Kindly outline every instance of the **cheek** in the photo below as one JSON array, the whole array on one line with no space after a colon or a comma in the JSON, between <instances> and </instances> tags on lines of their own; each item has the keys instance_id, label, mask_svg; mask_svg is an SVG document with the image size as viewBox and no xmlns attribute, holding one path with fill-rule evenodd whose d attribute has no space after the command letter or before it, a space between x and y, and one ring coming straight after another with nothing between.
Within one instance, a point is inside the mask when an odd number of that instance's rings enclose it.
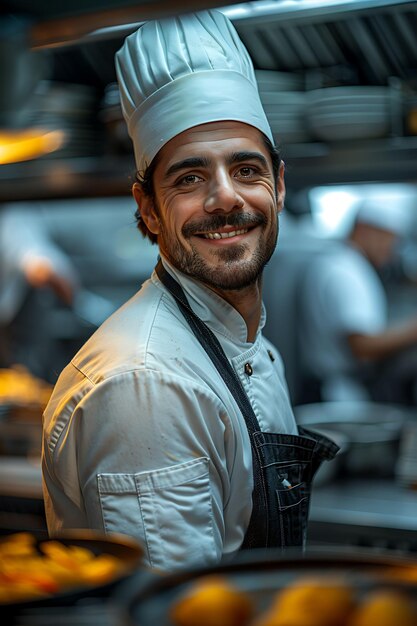
<instances>
[{"instance_id":1,"label":"cheek","mask_svg":"<svg viewBox=\"0 0 417 626\"><path fill-rule=\"evenodd\" d=\"M161 212L165 230L166 230L168 236L173 236L177 238L182 238L182 228L192 215L192 213L188 204L186 197L182 196L181 198L178 197L172 198L168 201L164 202L162 208L162 212Z\"/></svg>"},{"instance_id":2,"label":"cheek","mask_svg":"<svg viewBox=\"0 0 417 626\"><path fill-rule=\"evenodd\" d=\"M242 193L247 196L256 197L260 199L265 201L270 200L275 200L276 195L275 191L275 187L272 182L268 179L269 180L261 180L251 186L249 186L245 189L242 190Z\"/></svg>"},{"instance_id":3,"label":"cheek","mask_svg":"<svg viewBox=\"0 0 417 626\"><path fill-rule=\"evenodd\" d=\"M184 192L179 192L175 190L167 192L162 199L166 216L167 215L172 216L173 215L177 218L186 220L193 215L196 215L203 210L205 200L208 192L206 188L199 184L198 188Z\"/></svg>"},{"instance_id":4,"label":"cheek","mask_svg":"<svg viewBox=\"0 0 417 626\"><path fill-rule=\"evenodd\" d=\"M254 189L248 194L246 195L246 199L250 205L265 212L277 212L277 199L274 188L268 185L262 185Z\"/></svg>"}]
</instances>

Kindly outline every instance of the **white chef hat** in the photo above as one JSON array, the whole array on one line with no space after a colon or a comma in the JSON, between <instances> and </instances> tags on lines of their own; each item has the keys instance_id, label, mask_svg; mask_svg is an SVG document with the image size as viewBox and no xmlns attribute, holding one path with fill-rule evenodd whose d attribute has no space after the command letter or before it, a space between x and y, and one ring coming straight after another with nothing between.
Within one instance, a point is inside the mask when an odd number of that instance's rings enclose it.
<instances>
[{"instance_id":1,"label":"white chef hat","mask_svg":"<svg viewBox=\"0 0 417 626\"><path fill-rule=\"evenodd\" d=\"M356 216L356 221L374 226L393 233L399 236L405 236L411 227L410 198L399 195L391 196L389 194L382 196L372 196L366 199L359 205Z\"/></svg>"},{"instance_id":2,"label":"white chef hat","mask_svg":"<svg viewBox=\"0 0 417 626\"><path fill-rule=\"evenodd\" d=\"M134 147L137 168L139 172L143 172L164 144L178 134L197 125L210 122L226 120L240 121L256 127L273 142L273 136L260 100L252 62L234 27L227 17L218 11L210 10L145 23L139 30L127 37L123 46L116 54L116 71L120 89L122 109Z\"/></svg>"}]
</instances>

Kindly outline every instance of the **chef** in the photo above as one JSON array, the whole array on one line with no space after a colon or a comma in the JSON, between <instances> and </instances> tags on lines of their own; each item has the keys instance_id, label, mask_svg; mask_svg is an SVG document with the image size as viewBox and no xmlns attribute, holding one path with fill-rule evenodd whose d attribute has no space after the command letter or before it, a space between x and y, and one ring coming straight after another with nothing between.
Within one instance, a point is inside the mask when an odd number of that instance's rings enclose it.
<instances>
[{"instance_id":1,"label":"chef","mask_svg":"<svg viewBox=\"0 0 417 626\"><path fill-rule=\"evenodd\" d=\"M278 233L278 216L285 202L284 165L273 145L273 136L261 105L251 59L229 20L219 11L206 12L149 22L127 38L115 59L124 114L133 143L138 173L132 190L138 205L137 217L140 230L159 246L160 259L152 276L132 298L100 327L61 374L44 416L43 476L47 521L51 535L72 527L130 534L143 544L148 565L167 571L216 563L243 548L305 545L311 479L322 460L331 458L338 449L329 441L298 430L290 407L281 358L276 349L261 335L266 316L262 301L262 271L274 251Z\"/></svg>"}]
</instances>

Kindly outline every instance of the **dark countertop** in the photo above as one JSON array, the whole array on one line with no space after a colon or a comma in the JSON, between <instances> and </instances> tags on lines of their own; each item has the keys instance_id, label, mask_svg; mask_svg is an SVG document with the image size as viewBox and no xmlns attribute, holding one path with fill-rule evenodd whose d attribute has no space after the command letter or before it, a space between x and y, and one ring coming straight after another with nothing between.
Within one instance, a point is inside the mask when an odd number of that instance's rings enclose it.
<instances>
[{"instance_id":1,"label":"dark countertop","mask_svg":"<svg viewBox=\"0 0 417 626\"><path fill-rule=\"evenodd\" d=\"M355 545L380 546L409 551L417 549L417 492L399 483L393 478L369 478L355 477L338 481L314 488L311 502L309 539L314 542L323 543L351 543Z\"/></svg>"}]
</instances>

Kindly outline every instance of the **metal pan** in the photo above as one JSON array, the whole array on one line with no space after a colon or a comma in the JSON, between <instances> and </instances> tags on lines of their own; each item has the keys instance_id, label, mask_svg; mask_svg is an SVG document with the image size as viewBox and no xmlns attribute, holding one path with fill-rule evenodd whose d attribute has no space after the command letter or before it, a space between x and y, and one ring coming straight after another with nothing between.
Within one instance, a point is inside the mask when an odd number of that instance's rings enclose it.
<instances>
[{"instance_id":1,"label":"metal pan","mask_svg":"<svg viewBox=\"0 0 417 626\"><path fill-rule=\"evenodd\" d=\"M116 587L134 573L138 573L143 559L143 549L136 541L124 535L114 533L107 535L88 530L76 530L68 532L62 532L53 539L66 546L78 546L88 549L95 555L111 555L120 560L121 566L116 575L102 585L91 585L81 584L77 586L72 586L67 590L48 596L16 602L1 602L0 607L0 615L3 619L7 618L7 624L11 624L16 616L28 611L51 607L70 607L86 599L97 601L106 599ZM34 547L39 550L41 543L49 540L47 533L40 532L33 535L35 539ZM0 542L7 540L7 536L1 538Z\"/></svg>"},{"instance_id":2,"label":"metal pan","mask_svg":"<svg viewBox=\"0 0 417 626\"><path fill-rule=\"evenodd\" d=\"M408 422L415 421L415 416L410 408L397 405L360 401L353 402L327 402L301 405L294 407L295 420L301 425L315 429L320 432L327 429L338 432L345 437L346 452L343 456L339 473L356 476L360 475L382 477L394 477L395 467L398 457L400 441L403 429Z\"/></svg>"}]
</instances>

